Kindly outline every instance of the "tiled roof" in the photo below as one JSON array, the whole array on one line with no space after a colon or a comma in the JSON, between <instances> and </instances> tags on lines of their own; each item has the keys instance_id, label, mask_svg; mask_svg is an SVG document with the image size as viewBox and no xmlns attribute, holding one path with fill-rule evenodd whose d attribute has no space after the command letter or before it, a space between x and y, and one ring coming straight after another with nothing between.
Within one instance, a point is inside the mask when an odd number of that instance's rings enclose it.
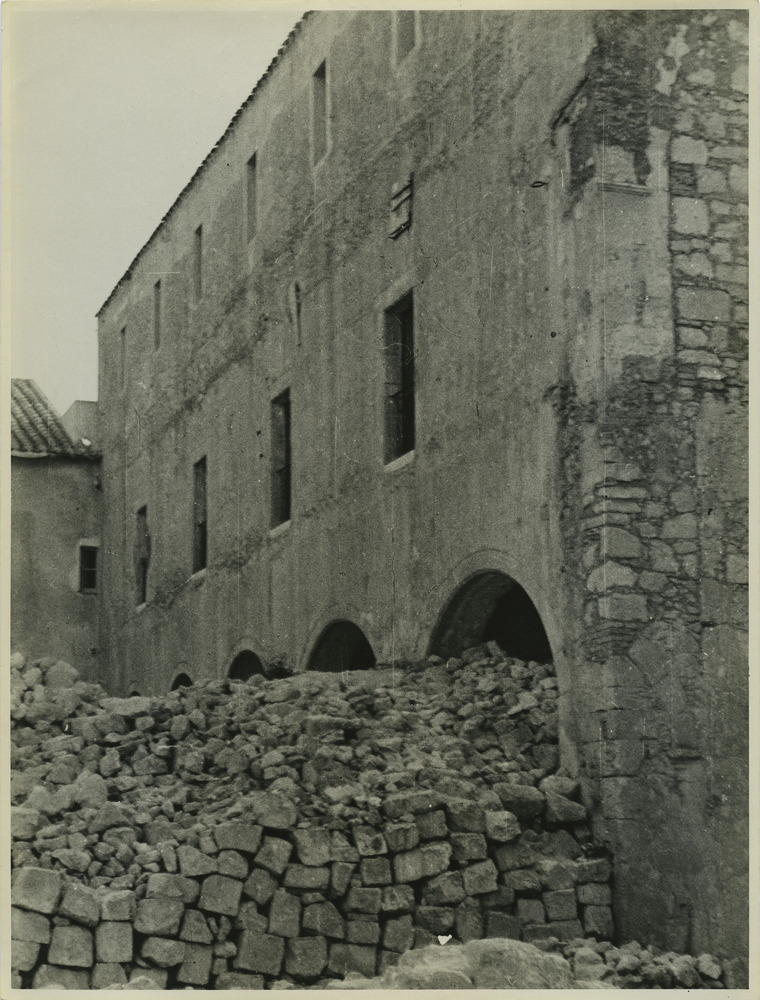
<instances>
[{"instance_id":1,"label":"tiled roof","mask_svg":"<svg viewBox=\"0 0 760 1000\"><path fill-rule=\"evenodd\" d=\"M46 397L32 379L12 379L11 410L12 453L37 454L75 455L80 453L64 428L59 417Z\"/></svg>"}]
</instances>

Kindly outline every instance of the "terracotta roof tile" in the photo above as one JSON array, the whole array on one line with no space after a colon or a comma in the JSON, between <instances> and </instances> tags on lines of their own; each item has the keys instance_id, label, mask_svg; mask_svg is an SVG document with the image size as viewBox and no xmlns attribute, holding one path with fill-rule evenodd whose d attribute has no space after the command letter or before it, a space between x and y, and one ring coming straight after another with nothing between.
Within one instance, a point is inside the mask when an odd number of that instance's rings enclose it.
<instances>
[{"instance_id":1,"label":"terracotta roof tile","mask_svg":"<svg viewBox=\"0 0 760 1000\"><path fill-rule=\"evenodd\" d=\"M11 387L11 453L73 455L78 454L77 448L65 430L58 415L47 398L34 381L29 379L13 379Z\"/></svg>"}]
</instances>

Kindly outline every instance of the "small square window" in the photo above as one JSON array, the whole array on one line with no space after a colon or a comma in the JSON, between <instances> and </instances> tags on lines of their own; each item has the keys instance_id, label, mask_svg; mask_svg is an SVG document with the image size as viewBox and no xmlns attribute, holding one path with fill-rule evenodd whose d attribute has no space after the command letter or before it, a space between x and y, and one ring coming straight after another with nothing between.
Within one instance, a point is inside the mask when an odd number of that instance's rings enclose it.
<instances>
[{"instance_id":1,"label":"small square window","mask_svg":"<svg viewBox=\"0 0 760 1000\"><path fill-rule=\"evenodd\" d=\"M94 546L83 546L79 547L79 591L85 593L94 593L97 589L97 570L98 548Z\"/></svg>"}]
</instances>

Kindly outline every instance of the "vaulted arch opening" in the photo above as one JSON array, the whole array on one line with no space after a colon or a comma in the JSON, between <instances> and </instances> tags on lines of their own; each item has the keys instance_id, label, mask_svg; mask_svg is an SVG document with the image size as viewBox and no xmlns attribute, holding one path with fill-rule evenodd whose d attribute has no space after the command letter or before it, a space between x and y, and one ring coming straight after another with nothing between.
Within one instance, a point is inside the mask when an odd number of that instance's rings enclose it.
<instances>
[{"instance_id":1,"label":"vaulted arch opening","mask_svg":"<svg viewBox=\"0 0 760 1000\"><path fill-rule=\"evenodd\" d=\"M182 688L192 686L192 679L185 673L180 673L175 678L170 689L173 691Z\"/></svg>"},{"instance_id":2,"label":"vaulted arch opening","mask_svg":"<svg viewBox=\"0 0 760 1000\"><path fill-rule=\"evenodd\" d=\"M509 655L518 659L546 663L552 662L552 651L540 616L528 594L517 582L502 572L484 571L471 577L461 585L445 607L434 630L428 652L445 657L454 656L469 647L493 640Z\"/></svg>"},{"instance_id":3,"label":"vaulted arch opening","mask_svg":"<svg viewBox=\"0 0 760 1000\"><path fill-rule=\"evenodd\" d=\"M257 655L249 650L243 650L236 655L232 662L228 671L228 678L232 680L246 681L255 674L259 674L263 675L265 673L263 663Z\"/></svg>"},{"instance_id":4,"label":"vaulted arch opening","mask_svg":"<svg viewBox=\"0 0 760 1000\"><path fill-rule=\"evenodd\" d=\"M366 670L374 668L376 660L373 650L363 632L353 622L346 620L338 620L333 622L323 631L314 648L308 661L307 670L327 672L341 672L351 670Z\"/></svg>"}]
</instances>

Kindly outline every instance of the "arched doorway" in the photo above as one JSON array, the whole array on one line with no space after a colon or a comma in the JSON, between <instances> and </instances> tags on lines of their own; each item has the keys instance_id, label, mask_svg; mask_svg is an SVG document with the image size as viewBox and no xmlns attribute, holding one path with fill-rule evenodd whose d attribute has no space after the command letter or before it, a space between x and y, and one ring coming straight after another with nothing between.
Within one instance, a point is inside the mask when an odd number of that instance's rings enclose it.
<instances>
[{"instance_id":1,"label":"arched doorway","mask_svg":"<svg viewBox=\"0 0 760 1000\"><path fill-rule=\"evenodd\" d=\"M376 659L373 650L363 632L350 620L336 620L326 627L317 641L308 661L307 670L327 672L341 672L349 670L367 670L375 667Z\"/></svg>"},{"instance_id":2,"label":"arched doorway","mask_svg":"<svg viewBox=\"0 0 760 1000\"><path fill-rule=\"evenodd\" d=\"M180 673L175 678L170 689L173 691L182 688L192 686L192 679L185 673Z\"/></svg>"},{"instance_id":3,"label":"arched doorway","mask_svg":"<svg viewBox=\"0 0 760 1000\"><path fill-rule=\"evenodd\" d=\"M472 576L462 584L449 601L441 615L431 637L429 653L445 657L456 655L464 649L483 642L496 641L505 653L518 659L547 663L552 662L552 651L540 616L528 594L516 581L500 571L483 571Z\"/></svg>"},{"instance_id":4,"label":"arched doorway","mask_svg":"<svg viewBox=\"0 0 760 1000\"><path fill-rule=\"evenodd\" d=\"M235 656L228 671L228 678L232 680L246 681L255 674L264 674L264 667L262 662L256 654L249 650L243 650Z\"/></svg>"}]
</instances>

